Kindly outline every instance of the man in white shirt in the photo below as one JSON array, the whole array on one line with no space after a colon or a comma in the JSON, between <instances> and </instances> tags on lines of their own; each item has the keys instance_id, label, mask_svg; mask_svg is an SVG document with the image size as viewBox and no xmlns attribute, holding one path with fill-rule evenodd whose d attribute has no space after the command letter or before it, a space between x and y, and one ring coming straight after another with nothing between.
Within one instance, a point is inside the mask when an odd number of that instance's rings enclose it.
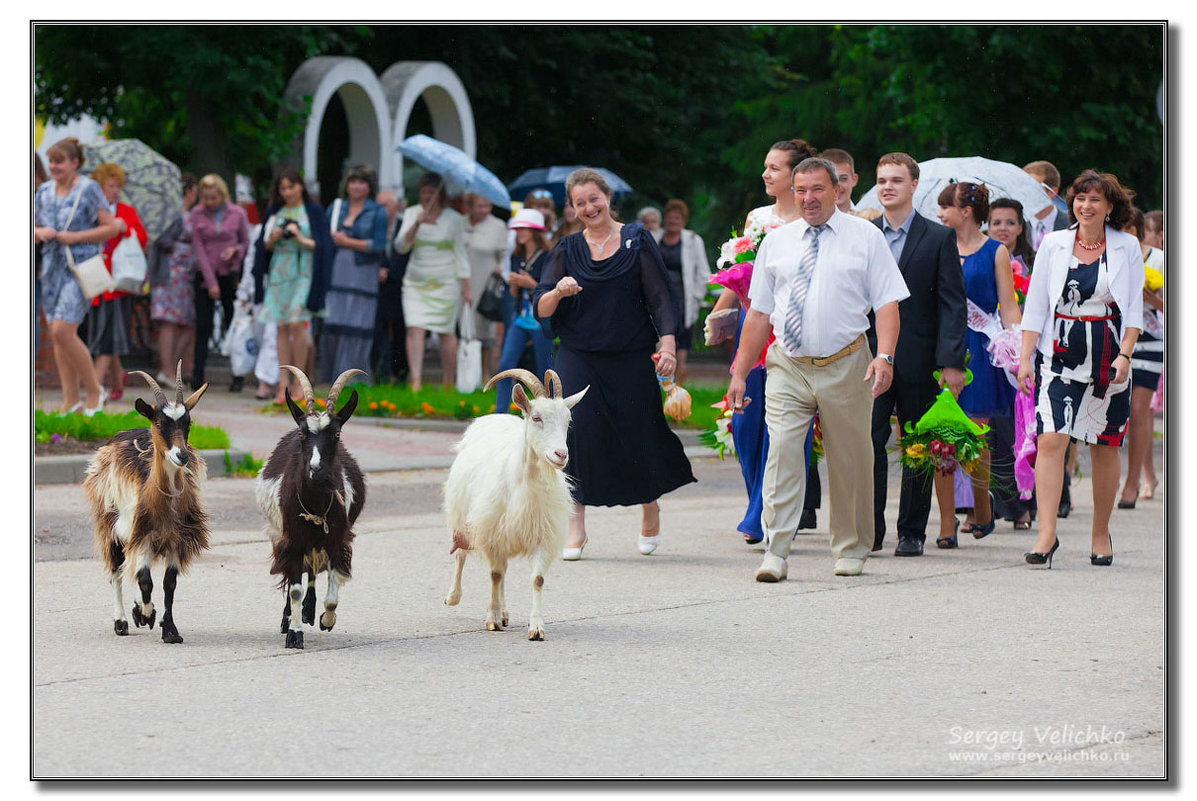
<instances>
[{"instance_id":1,"label":"man in white shirt","mask_svg":"<svg viewBox=\"0 0 1197 801\"><path fill-rule=\"evenodd\" d=\"M892 359L899 332L898 302L910 295L881 231L868 221L842 213L836 206L837 171L833 162L811 157L794 167L791 185L803 218L771 232L758 251L749 293L752 306L744 323L727 396L734 414L753 399L745 397L745 379L771 332L777 337L767 352L768 388L765 415L771 441L763 481L762 527L769 546L755 580L773 582L785 579L792 534L801 514L806 474L803 445L816 410L820 414L830 485L830 532L836 575L859 575L873 544L873 455L870 433L873 399L889 388L892 378ZM872 359L865 339L870 308L875 312L879 354Z\"/></svg>"}]
</instances>

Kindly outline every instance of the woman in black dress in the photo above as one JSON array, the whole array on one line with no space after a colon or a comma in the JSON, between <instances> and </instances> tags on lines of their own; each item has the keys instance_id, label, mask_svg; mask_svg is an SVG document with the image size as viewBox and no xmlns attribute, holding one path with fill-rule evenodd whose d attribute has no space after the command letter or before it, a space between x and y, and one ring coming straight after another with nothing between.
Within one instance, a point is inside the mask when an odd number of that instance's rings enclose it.
<instances>
[{"instance_id":1,"label":"woman in black dress","mask_svg":"<svg viewBox=\"0 0 1197 801\"><path fill-rule=\"evenodd\" d=\"M566 472L574 482L574 512L563 558L578 560L586 541L584 506L643 505L643 521L637 547L642 554L651 554L660 542L658 497L695 479L680 442L665 422L656 374L671 378L676 368L676 322L666 271L652 236L639 223L621 224L610 215L611 190L598 172L584 168L573 171L566 181L566 196L585 228L562 239L549 255L532 300L540 319L561 340L554 366L568 394L589 386L586 396L573 409L573 422L567 438L570 456Z\"/></svg>"}]
</instances>

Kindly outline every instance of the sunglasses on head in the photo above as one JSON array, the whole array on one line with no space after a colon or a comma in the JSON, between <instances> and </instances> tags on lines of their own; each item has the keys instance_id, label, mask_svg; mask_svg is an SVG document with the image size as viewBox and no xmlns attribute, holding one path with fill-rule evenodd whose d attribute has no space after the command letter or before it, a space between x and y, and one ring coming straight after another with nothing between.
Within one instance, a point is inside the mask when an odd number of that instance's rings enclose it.
<instances>
[{"instance_id":1,"label":"sunglasses on head","mask_svg":"<svg viewBox=\"0 0 1197 801\"><path fill-rule=\"evenodd\" d=\"M547 199L552 197L552 193L550 191L543 189L536 189L531 192L531 197L539 199Z\"/></svg>"}]
</instances>

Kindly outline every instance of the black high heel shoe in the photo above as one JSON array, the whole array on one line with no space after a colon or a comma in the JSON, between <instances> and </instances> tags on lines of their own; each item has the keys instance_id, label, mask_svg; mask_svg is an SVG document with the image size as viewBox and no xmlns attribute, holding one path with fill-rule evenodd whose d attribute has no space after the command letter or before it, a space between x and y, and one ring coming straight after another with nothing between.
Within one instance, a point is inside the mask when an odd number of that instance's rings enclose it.
<instances>
[{"instance_id":1,"label":"black high heel shoe","mask_svg":"<svg viewBox=\"0 0 1197 801\"><path fill-rule=\"evenodd\" d=\"M1110 540L1111 554L1105 555L1090 554L1091 565L1098 566L1108 566L1112 565L1113 558L1112 547L1112 535L1109 535Z\"/></svg>"},{"instance_id":2,"label":"black high heel shoe","mask_svg":"<svg viewBox=\"0 0 1197 801\"><path fill-rule=\"evenodd\" d=\"M1057 536L1052 547L1047 553L1033 552L1028 552L1024 554L1025 561L1029 564L1039 565L1046 564L1048 569L1051 569L1052 559L1060 544Z\"/></svg>"}]
</instances>

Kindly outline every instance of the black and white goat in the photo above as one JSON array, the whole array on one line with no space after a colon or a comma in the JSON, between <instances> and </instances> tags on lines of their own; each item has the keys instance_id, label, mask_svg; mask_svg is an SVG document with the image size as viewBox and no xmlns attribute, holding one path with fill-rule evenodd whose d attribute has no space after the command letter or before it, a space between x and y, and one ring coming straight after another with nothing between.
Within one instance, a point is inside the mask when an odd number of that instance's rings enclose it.
<instances>
[{"instance_id":1,"label":"black and white goat","mask_svg":"<svg viewBox=\"0 0 1197 801\"><path fill-rule=\"evenodd\" d=\"M266 530L273 543L272 575L280 575L279 585L286 593L280 632L287 634L285 648L304 648L302 623L315 624L315 574L327 571L328 587L319 624L320 630L331 630L335 624L339 586L351 577L353 525L364 507L365 487L363 475L356 461L340 442L340 430L357 408L358 395L355 390L339 412L335 410L336 399L350 376L366 373L353 368L342 373L331 386L324 412L317 409L311 383L301 370L289 365L282 365L297 377L305 395L306 413L291 398L289 390L285 392L286 403L298 427L282 437L258 473L255 495L267 521Z\"/></svg>"},{"instance_id":2,"label":"black and white goat","mask_svg":"<svg viewBox=\"0 0 1197 801\"><path fill-rule=\"evenodd\" d=\"M466 556L472 549L484 555L490 564L491 598L486 621L486 630L499 631L509 622L504 593L504 580L509 558L529 555L533 560L532 595L528 640L545 640L540 594L548 566L559 555L566 536L572 503L568 481L563 471L569 459L566 437L572 410L590 387L564 398L560 378L550 369L544 378L552 393L528 370L514 369L495 374L486 385L487 390L501 377L516 377L534 392L531 400L518 383L513 388L513 400L523 413L523 419L509 414L490 414L474 420L454 447L456 454L444 486L444 509L452 537L451 553L455 556L455 570L446 605L457 605L461 595L461 577Z\"/></svg>"},{"instance_id":3,"label":"black and white goat","mask_svg":"<svg viewBox=\"0 0 1197 801\"><path fill-rule=\"evenodd\" d=\"M176 399L172 404L156 381L143 371L131 371L130 376L142 376L154 393L154 407L137 397L134 408L151 423L150 428L121 431L95 453L87 468L83 485L90 507L97 548L107 568L114 594L114 630L118 636L128 635L128 624L123 610L122 585L124 573L134 574L141 595L131 609L135 626L153 628L157 614L151 601L152 583L150 567L155 560L164 561L164 612L160 628L164 643L182 643L173 615L173 602L178 576L197 555L208 548L207 516L201 504L199 485L206 476L206 463L189 443L190 413L209 385L205 384L184 400L181 361L176 372Z\"/></svg>"}]
</instances>

